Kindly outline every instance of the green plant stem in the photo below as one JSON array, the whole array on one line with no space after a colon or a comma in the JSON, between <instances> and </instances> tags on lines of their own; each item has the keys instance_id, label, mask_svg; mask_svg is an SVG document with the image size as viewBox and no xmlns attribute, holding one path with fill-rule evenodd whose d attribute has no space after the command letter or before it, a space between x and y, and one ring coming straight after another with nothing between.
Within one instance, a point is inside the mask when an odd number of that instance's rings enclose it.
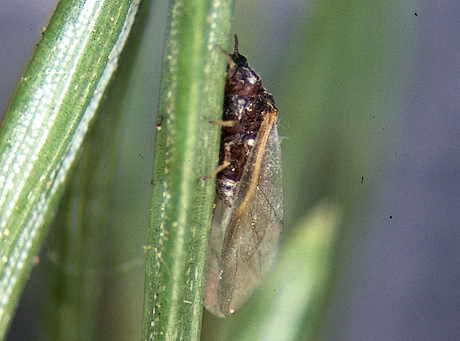
<instances>
[{"instance_id":1,"label":"green plant stem","mask_svg":"<svg viewBox=\"0 0 460 341\"><path fill-rule=\"evenodd\" d=\"M117 64L119 54L126 40L136 12L138 1L127 0L79 1L62 0L58 7L19 86L0 131L0 325L0 336L4 336L32 266L32 260L39 250L61 195L70 170L77 156L102 95Z\"/></svg>"},{"instance_id":2,"label":"green plant stem","mask_svg":"<svg viewBox=\"0 0 460 341\"><path fill-rule=\"evenodd\" d=\"M171 2L169 30L167 35L160 104L159 128L154 169L154 185L151 220L148 240L143 323L143 339L159 338L193 340L199 338L201 323L204 272L214 192L214 180L203 181L199 179L212 171L217 165L219 127L208 123L208 119L217 119L221 116L225 75L225 58L216 45L228 46L233 6L233 1L178 1Z\"/></svg>"},{"instance_id":3,"label":"green plant stem","mask_svg":"<svg viewBox=\"0 0 460 341\"><path fill-rule=\"evenodd\" d=\"M93 125L90 130L76 169L68 183L51 230L52 251L54 262L47 268L47 275L44 282L41 300L42 339L51 340L96 340L102 335L107 336L101 329L102 293L107 297L109 283L104 283L104 292L102 286L110 271L107 271L104 260L114 254L108 245L108 239L113 240L115 233L110 221L115 212L110 210L113 197L114 179L121 146L124 141L121 137L122 122L131 118L133 111L128 110L129 90L133 87L133 83L140 82L133 74L139 55L139 47L149 14L150 2L143 2L140 6L130 37L120 58L118 70L106 91L105 99L101 102Z\"/></svg>"}]
</instances>

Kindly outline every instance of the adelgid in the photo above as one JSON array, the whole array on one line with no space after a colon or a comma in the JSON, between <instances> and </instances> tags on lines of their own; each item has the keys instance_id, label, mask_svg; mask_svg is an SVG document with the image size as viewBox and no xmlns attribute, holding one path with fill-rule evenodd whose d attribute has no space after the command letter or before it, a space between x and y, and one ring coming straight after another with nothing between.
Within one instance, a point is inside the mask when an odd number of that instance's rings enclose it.
<instances>
[{"instance_id":1,"label":"adelgid","mask_svg":"<svg viewBox=\"0 0 460 341\"><path fill-rule=\"evenodd\" d=\"M277 123L277 110L272 96L262 85L260 76L250 68L245 57L239 54L237 37L235 34L235 47L233 55L223 51L228 60L222 122L222 133L219 156L220 171L217 175L217 198L212 222L210 244L207 262L207 281L204 304L207 310L220 317L230 316L242 307L257 288L276 260L283 228L284 203L281 164L281 154Z\"/></svg>"}]
</instances>

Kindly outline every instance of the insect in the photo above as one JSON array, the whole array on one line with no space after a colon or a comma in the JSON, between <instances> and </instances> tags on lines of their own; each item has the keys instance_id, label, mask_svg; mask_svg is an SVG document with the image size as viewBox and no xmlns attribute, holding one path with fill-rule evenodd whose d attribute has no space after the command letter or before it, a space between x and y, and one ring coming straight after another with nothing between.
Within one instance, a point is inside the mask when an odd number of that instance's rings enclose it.
<instances>
[{"instance_id":1,"label":"insect","mask_svg":"<svg viewBox=\"0 0 460 341\"><path fill-rule=\"evenodd\" d=\"M208 311L220 317L230 316L243 306L269 271L276 258L283 228L283 219L284 207L280 144L277 128L277 111L273 98L262 85L260 77L248 66L247 59L239 53L237 36L235 34L235 46L233 55L223 51L228 60L219 161L222 170L217 174L217 195L212 223L207 265L208 270L204 304Z\"/></svg>"}]
</instances>

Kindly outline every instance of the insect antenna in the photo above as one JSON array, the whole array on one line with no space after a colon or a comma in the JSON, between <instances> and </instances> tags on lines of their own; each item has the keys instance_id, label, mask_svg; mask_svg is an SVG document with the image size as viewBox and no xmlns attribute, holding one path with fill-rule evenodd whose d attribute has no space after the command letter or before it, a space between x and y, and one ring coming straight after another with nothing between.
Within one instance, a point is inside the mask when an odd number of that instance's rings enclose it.
<instances>
[{"instance_id":1,"label":"insect antenna","mask_svg":"<svg viewBox=\"0 0 460 341\"><path fill-rule=\"evenodd\" d=\"M238 45L238 41L237 34L234 34L235 41L234 52L234 56L237 57L239 56Z\"/></svg>"}]
</instances>

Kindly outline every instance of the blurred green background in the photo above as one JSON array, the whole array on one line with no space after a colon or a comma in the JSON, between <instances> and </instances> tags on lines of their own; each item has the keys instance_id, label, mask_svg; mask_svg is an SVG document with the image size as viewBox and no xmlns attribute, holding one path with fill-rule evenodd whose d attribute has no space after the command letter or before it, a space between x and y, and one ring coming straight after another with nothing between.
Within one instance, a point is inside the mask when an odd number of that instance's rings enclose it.
<instances>
[{"instance_id":1,"label":"blurred green background","mask_svg":"<svg viewBox=\"0 0 460 341\"><path fill-rule=\"evenodd\" d=\"M419 27L425 13L420 1L327 1L236 1L233 32L238 34L240 52L248 58L249 63L262 77L264 86L273 94L278 108L285 184L285 235L280 263L259 294L246 309L232 319L221 320L204 312L202 340L263 339L349 339L365 335L364 339L400 338L406 329L397 315L387 320L394 313L390 307L379 315L372 315L379 300L364 302L358 300L360 292L366 292L368 298L379 296L379 277L365 278L367 270L379 264L367 264L369 252L363 244L369 227L375 222L374 228L391 228L396 206L377 206L384 192L382 186L398 165L397 155L407 120L406 113L413 91L413 71ZM108 233L103 247L108 253L101 269L88 269L88 276L102 279L103 302L98 327L104 339L126 340L137 339L140 334L144 278L143 247L146 243L153 162L153 149L167 8L165 2L153 2L136 60L128 53L120 63L120 68L130 68L129 87L120 104L123 115L115 161L116 178L113 187L113 198L108 207L101 208L108 218ZM53 230L41 256L41 261L32 274L10 333L10 339L29 339L36 335L42 306L39 299L47 267L56 266L53 236ZM43 14L43 22L31 30L30 54L47 20ZM387 284L385 288L394 301L405 289ZM407 268L395 267L385 275L390 276ZM7 97L1 104L2 113L6 110ZM116 89L112 87L107 95L108 100ZM21 12L19 3L12 13ZM388 245L388 253L395 246ZM2 73L8 67L2 64ZM403 309L396 314L405 315Z\"/></svg>"}]
</instances>

